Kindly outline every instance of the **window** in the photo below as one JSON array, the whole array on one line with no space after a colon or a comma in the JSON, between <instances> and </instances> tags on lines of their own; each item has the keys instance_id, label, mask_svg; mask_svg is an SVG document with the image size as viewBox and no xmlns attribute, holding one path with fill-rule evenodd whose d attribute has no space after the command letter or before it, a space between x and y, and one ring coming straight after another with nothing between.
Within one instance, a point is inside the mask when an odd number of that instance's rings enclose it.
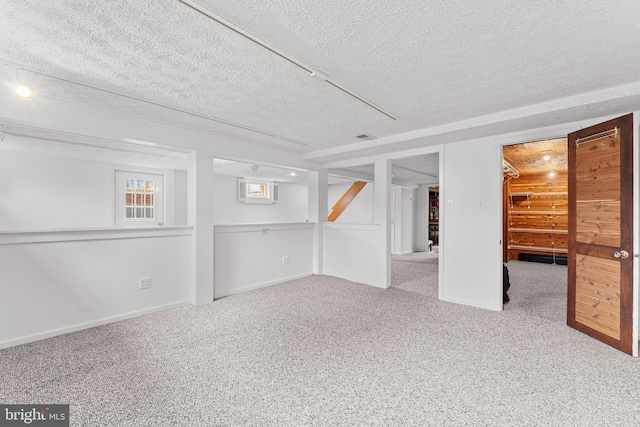
<instances>
[{"instance_id":1,"label":"window","mask_svg":"<svg viewBox=\"0 0 640 427\"><path fill-rule=\"evenodd\" d=\"M163 175L146 174L124 171L116 171L116 187L115 194L116 198L115 207L115 225L119 227L158 226L163 225L163 212L164 210L162 193L163 189Z\"/></svg>"},{"instance_id":2,"label":"window","mask_svg":"<svg viewBox=\"0 0 640 427\"><path fill-rule=\"evenodd\" d=\"M155 202L155 179L131 178L127 178L125 186L125 219L129 221L144 220L155 220L155 213L156 209Z\"/></svg>"},{"instance_id":3,"label":"window","mask_svg":"<svg viewBox=\"0 0 640 427\"><path fill-rule=\"evenodd\" d=\"M247 191L246 192L246 197L253 198L261 198L263 199L268 197L267 185L263 184L253 183L247 183L246 186Z\"/></svg>"},{"instance_id":4,"label":"window","mask_svg":"<svg viewBox=\"0 0 640 427\"><path fill-rule=\"evenodd\" d=\"M268 204L277 202L278 198L278 185L268 181L263 181L243 179L238 179L238 201L246 203L264 203Z\"/></svg>"}]
</instances>

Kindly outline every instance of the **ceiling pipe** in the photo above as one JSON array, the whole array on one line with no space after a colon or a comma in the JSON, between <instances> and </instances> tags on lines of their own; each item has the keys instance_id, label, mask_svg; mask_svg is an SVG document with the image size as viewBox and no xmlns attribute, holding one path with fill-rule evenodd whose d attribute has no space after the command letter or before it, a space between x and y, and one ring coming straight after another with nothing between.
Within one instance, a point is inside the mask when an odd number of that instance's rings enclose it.
<instances>
[{"instance_id":1,"label":"ceiling pipe","mask_svg":"<svg viewBox=\"0 0 640 427\"><path fill-rule=\"evenodd\" d=\"M389 118L395 121L397 119L372 102L354 92L342 85L328 78L327 74L322 71L313 69L287 54L261 40L248 32L226 20L210 12L210 11L190 0L177 0L181 3L195 11L251 41L305 71L310 77L327 83L374 109Z\"/></svg>"}]
</instances>

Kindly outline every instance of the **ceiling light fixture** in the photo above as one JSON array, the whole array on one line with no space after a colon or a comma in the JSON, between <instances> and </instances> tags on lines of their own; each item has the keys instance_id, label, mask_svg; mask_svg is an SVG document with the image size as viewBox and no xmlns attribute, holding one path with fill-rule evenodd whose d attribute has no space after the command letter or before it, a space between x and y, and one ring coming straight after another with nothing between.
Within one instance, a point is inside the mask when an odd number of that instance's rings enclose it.
<instances>
[{"instance_id":1,"label":"ceiling light fixture","mask_svg":"<svg viewBox=\"0 0 640 427\"><path fill-rule=\"evenodd\" d=\"M550 160L551 156L549 155L544 155L543 158L543 160L548 161Z\"/></svg>"},{"instance_id":2,"label":"ceiling light fixture","mask_svg":"<svg viewBox=\"0 0 640 427\"><path fill-rule=\"evenodd\" d=\"M292 176L296 176L297 174L294 172L292 172L288 175Z\"/></svg>"},{"instance_id":3,"label":"ceiling light fixture","mask_svg":"<svg viewBox=\"0 0 640 427\"><path fill-rule=\"evenodd\" d=\"M548 176L552 178L555 178L557 174L555 171L552 171L548 173Z\"/></svg>"},{"instance_id":4,"label":"ceiling light fixture","mask_svg":"<svg viewBox=\"0 0 640 427\"><path fill-rule=\"evenodd\" d=\"M313 78L327 83L342 91L381 113L393 120L397 119L372 102L364 98L336 82L329 79L325 72L313 69L285 53L271 46L248 32L226 20L210 12L210 11L190 0L178 0L179 2L219 24L231 30L241 36L255 43L261 47L271 52L302 69Z\"/></svg>"},{"instance_id":5,"label":"ceiling light fixture","mask_svg":"<svg viewBox=\"0 0 640 427\"><path fill-rule=\"evenodd\" d=\"M35 98L36 94L35 89L29 85L25 83L19 83L14 86L13 92L16 97L23 100L31 100Z\"/></svg>"}]
</instances>

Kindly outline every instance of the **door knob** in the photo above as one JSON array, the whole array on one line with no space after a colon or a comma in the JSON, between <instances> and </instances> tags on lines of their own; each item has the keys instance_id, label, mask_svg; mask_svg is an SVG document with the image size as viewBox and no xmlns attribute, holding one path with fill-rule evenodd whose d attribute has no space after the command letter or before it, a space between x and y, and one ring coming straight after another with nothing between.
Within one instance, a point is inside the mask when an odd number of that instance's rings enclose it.
<instances>
[{"instance_id":1,"label":"door knob","mask_svg":"<svg viewBox=\"0 0 640 427\"><path fill-rule=\"evenodd\" d=\"M614 252L614 257L618 259L626 259L629 257L629 253L627 251L623 250L619 251L618 253L618 251Z\"/></svg>"}]
</instances>

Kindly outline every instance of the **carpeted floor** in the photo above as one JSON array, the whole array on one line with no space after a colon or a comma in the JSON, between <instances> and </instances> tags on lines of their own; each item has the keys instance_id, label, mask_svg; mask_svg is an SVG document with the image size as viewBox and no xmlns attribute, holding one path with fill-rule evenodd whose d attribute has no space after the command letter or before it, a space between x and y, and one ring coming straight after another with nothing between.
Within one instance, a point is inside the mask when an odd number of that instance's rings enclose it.
<instances>
[{"instance_id":1,"label":"carpeted floor","mask_svg":"<svg viewBox=\"0 0 640 427\"><path fill-rule=\"evenodd\" d=\"M566 267L516 262L509 263L512 284L511 301L502 312L493 312L437 301L437 256L427 255L393 259L392 289L383 290L330 277L315 276L224 298L203 307L184 307L0 351L0 403L71 403L72 426L625 426L640 425L640 362L565 326Z\"/></svg>"}]
</instances>

